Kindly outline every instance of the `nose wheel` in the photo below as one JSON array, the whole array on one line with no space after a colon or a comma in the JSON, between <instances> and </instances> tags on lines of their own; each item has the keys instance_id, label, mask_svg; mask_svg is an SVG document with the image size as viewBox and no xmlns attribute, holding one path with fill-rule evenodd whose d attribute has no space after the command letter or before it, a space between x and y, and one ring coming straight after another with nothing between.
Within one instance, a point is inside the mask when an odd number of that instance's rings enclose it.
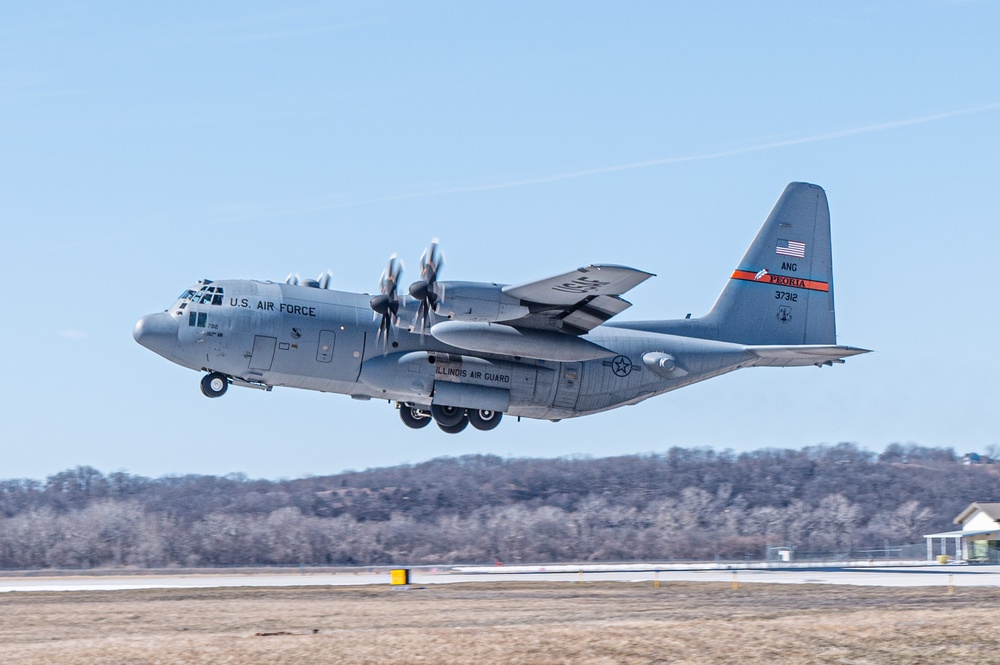
<instances>
[{"instance_id":1,"label":"nose wheel","mask_svg":"<svg viewBox=\"0 0 1000 665\"><path fill-rule=\"evenodd\" d=\"M203 377L201 381L201 390L204 395L210 398L216 398L221 396L226 393L229 383L228 378L223 374L216 372L212 372Z\"/></svg>"}]
</instances>

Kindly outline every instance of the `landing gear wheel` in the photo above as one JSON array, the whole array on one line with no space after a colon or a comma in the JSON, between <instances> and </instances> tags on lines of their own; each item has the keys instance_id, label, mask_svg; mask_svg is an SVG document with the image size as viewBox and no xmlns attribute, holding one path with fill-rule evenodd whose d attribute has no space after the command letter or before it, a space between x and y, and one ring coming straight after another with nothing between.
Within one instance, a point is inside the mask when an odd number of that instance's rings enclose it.
<instances>
[{"instance_id":1,"label":"landing gear wheel","mask_svg":"<svg viewBox=\"0 0 1000 665\"><path fill-rule=\"evenodd\" d=\"M444 426L454 426L466 420L466 410L458 407L431 404L431 415L438 424Z\"/></svg>"},{"instance_id":2,"label":"landing gear wheel","mask_svg":"<svg viewBox=\"0 0 1000 665\"><path fill-rule=\"evenodd\" d=\"M221 396L226 393L229 384L228 379L225 375L217 372L212 372L203 377L201 381L201 390L204 395L210 398L216 398Z\"/></svg>"},{"instance_id":3,"label":"landing gear wheel","mask_svg":"<svg viewBox=\"0 0 1000 665\"><path fill-rule=\"evenodd\" d=\"M456 434L466 429L470 422L468 418L462 417L464 418L454 425L444 425L438 422L438 427L444 432L450 434Z\"/></svg>"},{"instance_id":4,"label":"landing gear wheel","mask_svg":"<svg viewBox=\"0 0 1000 665\"><path fill-rule=\"evenodd\" d=\"M399 412L402 422L408 427L414 429L419 429L429 425L432 419L426 411L418 407L412 407L404 404L399 407Z\"/></svg>"},{"instance_id":5,"label":"landing gear wheel","mask_svg":"<svg viewBox=\"0 0 1000 665\"><path fill-rule=\"evenodd\" d=\"M503 412L488 410L470 410L468 412L468 418L472 426L476 429L482 431L488 431L496 428L499 424L503 415Z\"/></svg>"}]
</instances>

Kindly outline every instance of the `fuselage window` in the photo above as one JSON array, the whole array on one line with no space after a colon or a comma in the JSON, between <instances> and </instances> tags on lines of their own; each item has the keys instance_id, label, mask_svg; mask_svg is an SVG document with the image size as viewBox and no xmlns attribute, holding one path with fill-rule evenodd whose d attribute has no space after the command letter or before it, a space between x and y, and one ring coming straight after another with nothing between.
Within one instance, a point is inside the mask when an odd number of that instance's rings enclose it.
<instances>
[{"instance_id":1,"label":"fuselage window","mask_svg":"<svg viewBox=\"0 0 1000 665\"><path fill-rule=\"evenodd\" d=\"M197 327L206 327L207 313L202 312L198 314L198 318Z\"/></svg>"}]
</instances>

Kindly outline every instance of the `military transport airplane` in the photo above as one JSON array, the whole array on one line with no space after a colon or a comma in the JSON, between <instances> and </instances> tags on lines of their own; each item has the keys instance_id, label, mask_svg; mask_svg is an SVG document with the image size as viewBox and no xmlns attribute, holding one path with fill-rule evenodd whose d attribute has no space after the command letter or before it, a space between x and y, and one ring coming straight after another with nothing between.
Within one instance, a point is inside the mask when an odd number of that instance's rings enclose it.
<instances>
[{"instance_id":1,"label":"military transport airplane","mask_svg":"<svg viewBox=\"0 0 1000 665\"><path fill-rule=\"evenodd\" d=\"M420 276L402 296L397 292L403 268L394 255L383 274L377 296L331 290L329 271L315 280L290 276L282 283L243 280L201 281L183 292L167 311L141 317L132 331L137 342L178 365L205 372L200 388L207 397L220 397L231 385L271 390L275 385L394 401L404 424L417 429L434 421L444 432L457 433L471 424L480 431L496 428L504 414L555 421L620 407L745 367L831 365L867 350L836 344L829 210L825 191L814 184L792 183L786 188L709 313L702 318L612 323L607 321L632 305L620 296L654 275L625 266L595 264L545 279L514 285L438 280L443 260L435 240L420 258Z\"/></svg>"}]
</instances>

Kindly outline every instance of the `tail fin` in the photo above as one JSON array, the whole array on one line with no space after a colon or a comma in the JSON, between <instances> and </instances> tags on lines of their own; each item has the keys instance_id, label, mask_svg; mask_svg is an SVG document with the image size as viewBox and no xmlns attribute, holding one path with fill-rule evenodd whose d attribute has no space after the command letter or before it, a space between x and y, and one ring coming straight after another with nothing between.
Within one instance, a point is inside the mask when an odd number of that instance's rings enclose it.
<instances>
[{"instance_id":1,"label":"tail fin","mask_svg":"<svg viewBox=\"0 0 1000 665\"><path fill-rule=\"evenodd\" d=\"M829 209L825 192L820 186L804 183L792 183L787 186L712 309L700 322L717 331L718 339L752 345L836 344L836 339Z\"/></svg>"}]
</instances>

